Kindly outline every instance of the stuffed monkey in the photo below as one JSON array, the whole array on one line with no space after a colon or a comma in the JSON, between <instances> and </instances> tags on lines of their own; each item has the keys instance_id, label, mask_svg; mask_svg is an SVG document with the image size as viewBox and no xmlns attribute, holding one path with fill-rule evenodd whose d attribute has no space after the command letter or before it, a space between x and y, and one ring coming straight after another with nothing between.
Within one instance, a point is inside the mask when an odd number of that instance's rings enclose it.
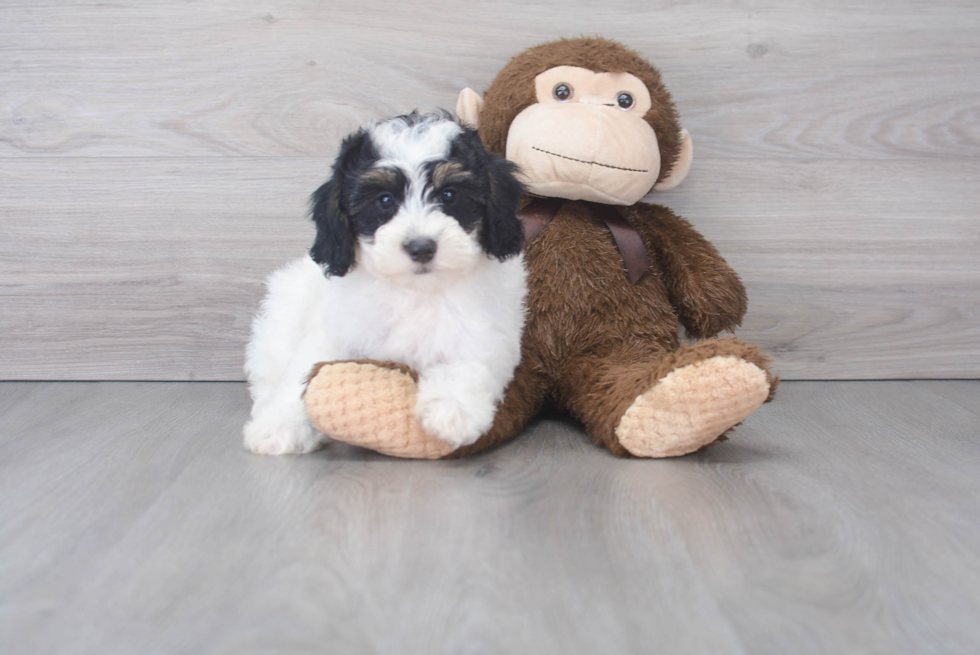
<instances>
[{"instance_id":1,"label":"stuffed monkey","mask_svg":"<svg viewBox=\"0 0 980 655\"><path fill-rule=\"evenodd\" d=\"M676 109L658 71L636 53L608 39L584 38L543 43L516 56L499 73L483 97L465 88L456 108L461 120L477 127L486 147L521 166L530 192L520 215L525 226L525 262L528 273L527 321L522 342L522 358L490 430L475 443L455 451L422 431L414 414L415 375L397 363L360 361L322 364L314 373L305 396L310 416L319 429L333 438L396 456L435 458L475 453L515 438L548 401L581 422L591 439L619 456L666 457L689 454L710 445L773 396L777 381L760 349L731 338L714 337L739 325L748 305L743 284L711 244L686 221L664 206L637 202L652 190L673 188L685 178L692 161L692 139L678 124ZM683 345L678 334L681 324L697 343Z\"/></svg>"}]
</instances>

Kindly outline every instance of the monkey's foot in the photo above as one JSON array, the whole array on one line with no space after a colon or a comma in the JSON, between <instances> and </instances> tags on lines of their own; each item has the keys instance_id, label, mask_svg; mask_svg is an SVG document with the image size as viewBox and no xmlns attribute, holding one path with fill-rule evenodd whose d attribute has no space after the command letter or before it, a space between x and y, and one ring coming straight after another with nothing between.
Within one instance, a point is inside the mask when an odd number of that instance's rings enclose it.
<instances>
[{"instance_id":1,"label":"monkey's foot","mask_svg":"<svg viewBox=\"0 0 980 655\"><path fill-rule=\"evenodd\" d=\"M409 368L386 363L363 361L346 361L321 364L314 368L304 396L307 412L316 428L336 440L391 456L405 458L438 459L453 452L454 447L424 432L415 413L417 378Z\"/></svg>"},{"instance_id":2,"label":"monkey's foot","mask_svg":"<svg viewBox=\"0 0 980 655\"><path fill-rule=\"evenodd\" d=\"M766 373L757 366L733 355L711 357L673 370L637 398L622 416L615 432L622 446L635 456L657 458L680 456L696 451L711 443L748 416L766 401L770 393L770 382Z\"/></svg>"}]
</instances>

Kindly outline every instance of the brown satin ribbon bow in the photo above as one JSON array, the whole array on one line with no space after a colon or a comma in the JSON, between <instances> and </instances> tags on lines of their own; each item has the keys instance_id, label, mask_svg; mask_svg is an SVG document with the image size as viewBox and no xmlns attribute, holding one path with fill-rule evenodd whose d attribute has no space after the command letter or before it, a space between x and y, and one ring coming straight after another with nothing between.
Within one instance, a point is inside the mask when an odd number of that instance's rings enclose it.
<instances>
[{"instance_id":1,"label":"brown satin ribbon bow","mask_svg":"<svg viewBox=\"0 0 980 655\"><path fill-rule=\"evenodd\" d=\"M586 201L585 203L606 225L612 234L625 264L632 283L636 284L649 267L650 263L646 249L638 233L613 206ZM516 214L523 224L525 233L524 248L526 248L550 222L567 200L559 198L535 198Z\"/></svg>"}]
</instances>

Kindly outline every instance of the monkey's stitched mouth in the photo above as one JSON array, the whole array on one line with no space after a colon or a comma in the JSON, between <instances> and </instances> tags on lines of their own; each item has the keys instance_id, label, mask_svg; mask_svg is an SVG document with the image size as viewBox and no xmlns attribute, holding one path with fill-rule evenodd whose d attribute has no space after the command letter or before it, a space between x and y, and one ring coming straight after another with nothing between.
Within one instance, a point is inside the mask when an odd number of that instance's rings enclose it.
<instances>
[{"instance_id":1,"label":"monkey's stitched mouth","mask_svg":"<svg viewBox=\"0 0 980 655\"><path fill-rule=\"evenodd\" d=\"M593 161L588 161L548 151L538 147L532 146L532 149L540 152L561 158L581 163L589 164L627 172L647 173L650 171L643 169L634 169L605 164Z\"/></svg>"}]
</instances>

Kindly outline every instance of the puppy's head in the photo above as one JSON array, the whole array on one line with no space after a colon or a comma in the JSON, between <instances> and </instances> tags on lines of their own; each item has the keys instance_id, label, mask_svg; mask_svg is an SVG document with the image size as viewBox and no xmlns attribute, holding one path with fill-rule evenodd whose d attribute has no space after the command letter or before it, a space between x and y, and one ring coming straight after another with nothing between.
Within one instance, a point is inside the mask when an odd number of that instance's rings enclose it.
<instances>
[{"instance_id":1,"label":"puppy's head","mask_svg":"<svg viewBox=\"0 0 980 655\"><path fill-rule=\"evenodd\" d=\"M448 114L421 115L414 113L385 121L359 131L344 140L330 179L312 195L313 217L318 234L309 255L330 275L343 276L357 265L374 275L408 286L428 286L453 281L477 268L490 257L502 260L519 253L524 233L516 214L523 188L514 176L515 166L485 150L476 132L462 126Z\"/></svg>"}]
</instances>

